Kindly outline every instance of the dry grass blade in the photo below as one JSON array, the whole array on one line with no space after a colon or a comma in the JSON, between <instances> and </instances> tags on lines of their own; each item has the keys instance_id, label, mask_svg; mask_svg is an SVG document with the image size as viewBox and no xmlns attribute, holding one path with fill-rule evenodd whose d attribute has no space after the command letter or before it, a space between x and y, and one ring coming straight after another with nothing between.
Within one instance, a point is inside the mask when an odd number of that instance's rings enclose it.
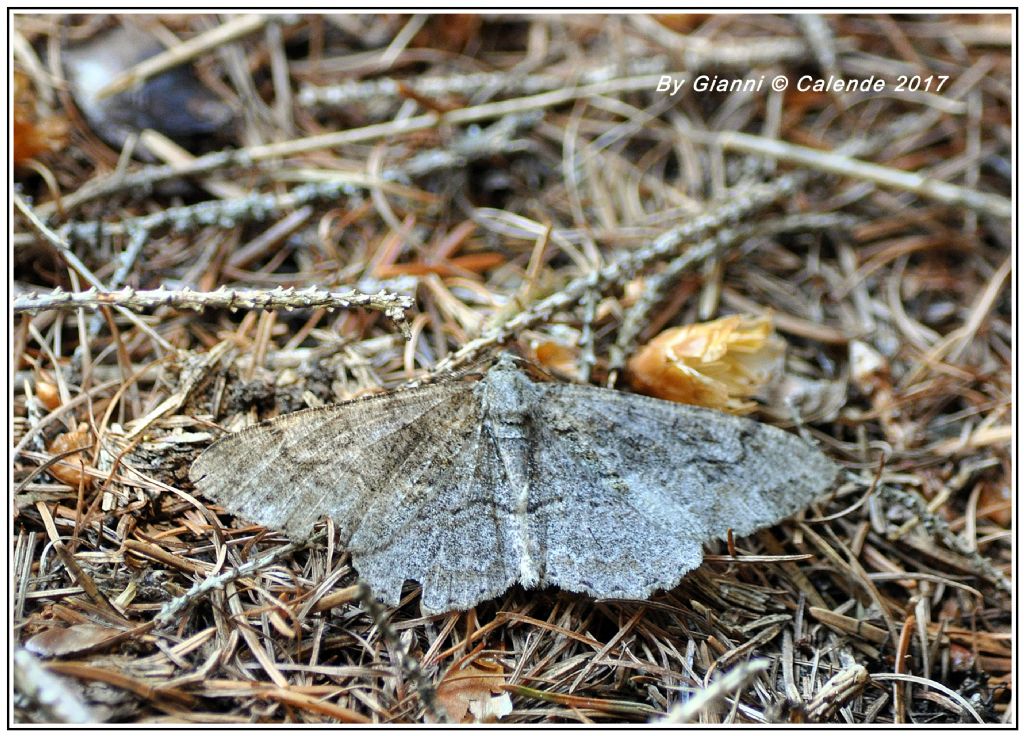
<instances>
[{"instance_id":1,"label":"dry grass blade","mask_svg":"<svg viewBox=\"0 0 1024 736\"><path fill-rule=\"evenodd\" d=\"M640 717L645 720L658 714L657 710L646 705L625 701L618 701L548 692L519 685L509 685L504 688L510 693L523 697L566 706L576 709L595 711L601 713Z\"/></svg>"},{"instance_id":2,"label":"dry grass blade","mask_svg":"<svg viewBox=\"0 0 1024 736\"><path fill-rule=\"evenodd\" d=\"M687 700L674 708L665 719L666 723L680 724L694 722L708 709L720 703L733 692L745 686L769 668L768 662L763 660L751 660L736 667L722 676L711 685L690 696Z\"/></svg>"}]
</instances>

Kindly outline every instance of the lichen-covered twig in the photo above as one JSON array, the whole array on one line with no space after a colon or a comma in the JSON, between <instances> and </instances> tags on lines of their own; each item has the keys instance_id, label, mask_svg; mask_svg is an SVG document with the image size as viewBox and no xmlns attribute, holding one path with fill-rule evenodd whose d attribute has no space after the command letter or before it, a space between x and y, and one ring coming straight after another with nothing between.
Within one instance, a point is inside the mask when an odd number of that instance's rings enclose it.
<instances>
[{"instance_id":1,"label":"lichen-covered twig","mask_svg":"<svg viewBox=\"0 0 1024 736\"><path fill-rule=\"evenodd\" d=\"M708 240L689 250L673 261L662 271L647 280L643 293L625 315L609 357L609 373L613 380L614 374L625 365L626 356L630 353L645 325L648 314L663 300L666 292L676 284L681 275L694 268L707 258L717 257L734 246L759 236L769 236L797 230L849 229L854 219L844 215L811 213L785 216L762 223L751 223L721 230Z\"/></svg>"},{"instance_id":2,"label":"lichen-covered twig","mask_svg":"<svg viewBox=\"0 0 1024 736\"><path fill-rule=\"evenodd\" d=\"M901 190L954 207L964 207L986 215L1008 219L1014 210L1013 204L1008 198L992 193L978 191L915 173L884 166L838 153L822 151L781 141L733 131L707 134L718 145L727 150L770 157L793 164L846 177L858 178L878 185Z\"/></svg>"},{"instance_id":3,"label":"lichen-covered twig","mask_svg":"<svg viewBox=\"0 0 1024 736\"><path fill-rule=\"evenodd\" d=\"M794 21L800 29L822 72L837 77L842 76L842 72L839 68L837 63L836 44L834 36L828 22L822 15L810 13L797 13L792 16Z\"/></svg>"},{"instance_id":4,"label":"lichen-covered twig","mask_svg":"<svg viewBox=\"0 0 1024 736\"><path fill-rule=\"evenodd\" d=\"M358 103L388 99L404 99L407 88L424 97L433 98L451 95L474 96L484 91L507 94L532 95L551 90L564 88L570 84L590 84L604 82L617 76L631 76L662 73L671 68L671 57L660 55L650 58L629 59L625 64L608 65L584 71L574 80L553 74L512 75L507 72L481 72L443 76L424 76L408 79L381 78L364 81L351 81L329 86L306 85L298 92L297 101L299 105L335 108Z\"/></svg>"},{"instance_id":5,"label":"lichen-covered twig","mask_svg":"<svg viewBox=\"0 0 1024 736\"><path fill-rule=\"evenodd\" d=\"M683 34L672 30L648 15L639 13L628 16L629 22L639 30L680 56L683 61L682 66L691 72L706 67L753 69L802 60L810 57L808 45L803 39L770 36L746 38L741 41L712 38L697 33ZM846 49L848 44L837 44Z\"/></svg>"},{"instance_id":6,"label":"lichen-covered twig","mask_svg":"<svg viewBox=\"0 0 1024 736\"><path fill-rule=\"evenodd\" d=\"M470 342L438 364L432 374L448 372L474 361L486 351L505 342L520 332L551 318L557 312L574 306L591 289L606 290L612 285L620 285L640 271L657 262L676 257L685 245L708 237L711 233L761 209L797 190L805 178L801 172L795 172L778 178L770 183L750 185L732 190L727 201L716 208L662 234L649 246L624 256L596 272L578 277L561 290L542 300L480 337ZM719 246L717 239L708 241L686 251L696 264L713 254Z\"/></svg>"},{"instance_id":7,"label":"lichen-covered twig","mask_svg":"<svg viewBox=\"0 0 1024 736\"><path fill-rule=\"evenodd\" d=\"M594 323L597 317L597 309L600 296L597 288L584 292L581 301L582 310L581 319L582 328L579 341L580 351L579 365L580 371L580 380L585 383L589 382L592 371L596 364L595 337ZM592 281L597 282L597 271L591 274Z\"/></svg>"},{"instance_id":8,"label":"lichen-covered twig","mask_svg":"<svg viewBox=\"0 0 1024 736\"><path fill-rule=\"evenodd\" d=\"M338 173L337 178L301 184L284 193L254 193L238 198L208 201L186 206L167 208L154 213L113 223L83 222L70 222L61 227L61 235L70 241L95 243L99 235L127 235L132 239L128 252L145 244L150 232L167 226L174 232L191 232L200 227L215 227L229 229L245 222L260 222L309 204L335 201L342 197L359 198L370 185L363 176L347 177ZM383 171L380 178L385 181L405 181L439 171L464 167L477 159L520 151L528 144L514 137L535 125L540 117L535 114L522 114L508 117L483 130L468 131L454 140L446 150L425 152L414 156L408 161ZM134 259L126 254L122 262L129 263Z\"/></svg>"},{"instance_id":9,"label":"lichen-covered twig","mask_svg":"<svg viewBox=\"0 0 1024 736\"><path fill-rule=\"evenodd\" d=\"M175 232L189 232L206 225L229 229L249 220L259 222L280 214L287 209L293 209L310 203L335 200L343 196L356 196L360 194L359 188L349 181L333 180L300 185L284 194L255 193L236 199L206 201L193 205L168 208L149 215L128 219L119 223L71 222L62 227L61 232L70 240L81 242L95 242L100 233L115 235L129 233L134 238L140 232L146 234L158 228L169 227Z\"/></svg>"},{"instance_id":10,"label":"lichen-covered twig","mask_svg":"<svg viewBox=\"0 0 1024 736\"><path fill-rule=\"evenodd\" d=\"M188 591L166 603L152 621L157 626L163 626L175 620L181 611L213 590L220 588L228 583L258 571L267 567L283 557L320 540L322 534L306 541L292 542L276 548L264 555L252 559L236 567L227 570L220 574L208 577L194 584Z\"/></svg>"},{"instance_id":11,"label":"lichen-covered twig","mask_svg":"<svg viewBox=\"0 0 1024 736\"><path fill-rule=\"evenodd\" d=\"M229 289L223 287L213 292L199 292L188 289L174 290L163 289L138 291L128 287L117 291L101 291L94 288L84 292L66 292L59 288L46 294L25 294L14 299L13 312L36 312L51 309L97 308L103 306L114 306L137 311L163 306L185 309L199 310L215 308L275 310L322 308L330 310L358 308L381 311L406 331L405 311L413 307L412 297L380 291L374 295L355 291L330 291L313 287L300 290L279 287L273 290Z\"/></svg>"},{"instance_id":12,"label":"lichen-covered twig","mask_svg":"<svg viewBox=\"0 0 1024 736\"><path fill-rule=\"evenodd\" d=\"M521 152L531 144L528 140L516 138L537 125L543 116L538 110L519 114L509 114L485 129L470 128L443 149L423 151L413 156L401 165L390 167L381 174L387 180L403 181L441 171L464 167L476 161L498 155Z\"/></svg>"},{"instance_id":13,"label":"lichen-covered twig","mask_svg":"<svg viewBox=\"0 0 1024 736\"><path fill-rule=\"evenodd\" d=\"M96 290L105 290L105 286L77 256L65 240L42 221L37 213L15 192L14 199L15 206L26 218L29 222L61 256L73 270ZM169 350L174 348L168 342L129 310L117 307L125 317L163 348Z\"/></svg>"},{"instance_id":14,"label":"lichen-covered twig","mask_svg":"<svg viewBox=\"0 0 1024 736\"><path fill-rule=\"evenodd\" d=\"M398 660L397 664L411 679L423 705L436 722L446 723L448 719L445 709L437 699L435 688L423 671L418 661L410 655L394 628L390 624L386 610L375 598L369 586L363 581L358 581L358 597L375 623L383 640L392 648Z\"/></svg>"},{"instance_id":15,"label":"lichen-covered twig","mask_svg":"<svg viewBox=\"0 0 1024 736\"><path fill-rule=\"evenodd\" d=\"M77 256L62 237L45 224L31 206L15 192L14 197L15 206L35 229L65 260L71 268L94 288L102 289L106 287Z\"/></svg>"},{"instance_id":16,"label":"lichen-covered twig","mask_svg":"<svg viewBox=\"0 0 1024 736\"><path fill-rule=\"evenodd\" d=\"M889 503L896 503L914 513L928 533L941 541L952 550L965 557L978 574L996 583L1000 590L1009 593L1013 592L1013 585L995 566L990 560L968 545L953 532L948 523L943 517L929 510L925 502L918 496L884 484L878 484L878 495Z\"/></svg>"},{"instance_id":17,"label":"lichen-covered twig","mask_svg":"<svg viewBox=\"0 0 1024 736\"><path fill-rule=\"evenodd\" d=\"M111 291L118 289L124 284L136 262L150 238L150 230L138 228L131 231L127 247L120 255L117 269L109 281L109 287ZM94 336L98 334L104 322L103 316L97 312L91 319L89 325L89 333Z\"/></svg>"},{"instance_id":18,"label":"lichen-covered twig","mask_svg":"<svg viewBox=\"0 0 1024 736\"><path fill-rule=\"evenodd\" d=\"M195 159L186 167L170 164L150 166L131 173L119 172L93 180L63 198L61 203L64 211L71 212L87 202L105 198L124 191L146 192L161 182L185 176L200 176L214 171L235 167L250 168L255 164L244 150L230 150L207 154ZM51 202L38 206L40 216L49 217L56 211L56 203Z\"/></svg>"},{"instance_id":19,"label":"lichen-covered twig","mask_svg":"<svg viewBox=\"0 0 1024 736\"><path fill-rule=\"evenodd\" d=\"M655 88L660 80L659 74L642 74L637 76L605 80L592 84L560 88L536 95L461 108L442 114L432 112L425 114L362 127L251 147L240 151L213 153L198 157L186 166L160 166L137 178L113 177L96 182L64 200L63 207L68 211L88 201L125 189L128 181L144 188L168 179L194 175L232 166L252 166L258 162L306 153L324 149L405 135L446 125L459 126L541 110L587 97ZM48 216L56 210L54 203L40 207L40 213Z\"/></svg>"}]
</instances>

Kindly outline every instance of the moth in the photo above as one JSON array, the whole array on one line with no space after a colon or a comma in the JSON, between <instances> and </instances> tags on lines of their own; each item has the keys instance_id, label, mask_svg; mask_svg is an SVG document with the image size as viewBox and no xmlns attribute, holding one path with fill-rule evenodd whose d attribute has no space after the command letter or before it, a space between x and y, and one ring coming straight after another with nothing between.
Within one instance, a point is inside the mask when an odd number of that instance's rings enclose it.
<instances>
[{"instance_id":1,"label":"moth","mask_svg":"<svg viewBox=\"0 0 1024 736\"><path fill-rule=\"evenodd\" d=\"M197 459L189 472L196 489L234 514L297 539L308 539L318 518L331 517L359 575L383 602L397 606L405 580L422 584L422 608L428 613L467 609L518 584L526 588L552 586L601 598L647 598L656 590L670 588L702 562L702 544L732 531L741 536L774 524L808 505L834 483L838 466L798 436L746 418L593 386L534 381L504 355L478 381L452 380L285 415L220 438Z\"/></svg>"}]
</instances>

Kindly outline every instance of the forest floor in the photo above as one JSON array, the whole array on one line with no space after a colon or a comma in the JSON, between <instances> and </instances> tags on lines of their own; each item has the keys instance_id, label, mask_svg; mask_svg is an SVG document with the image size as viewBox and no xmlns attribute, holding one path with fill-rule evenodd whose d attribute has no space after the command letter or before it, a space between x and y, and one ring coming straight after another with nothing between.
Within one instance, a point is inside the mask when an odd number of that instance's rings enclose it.
<instances>
[{"instance_id":1,"label":"forest floor","mask_svg":"<svg viewBox=\"0 0 1024 736\"><path fill-rule=\"evenodd\" d=\"M12 581L14 722L254 723L609 722L938 724L1012 722L1012 392L1011 255L1012 31L1010 15L565 15L334 16L14 16L15 116L12 323ZM422 382L470 376L510 349L556 380L634 391L643 381L632 358L660 331L736 314L770 323L785 352L748 416L803 435L843 469L820 501L760 532L708 542L703 565L649 600L617 600L518 586L469 610L427 615L410 580L397 607L382 606L360 582L333 518L319 523L313 544L235 516L199 492L188 477L192 461L222 433L287 413Z\"/></svg>"}]
</instances>

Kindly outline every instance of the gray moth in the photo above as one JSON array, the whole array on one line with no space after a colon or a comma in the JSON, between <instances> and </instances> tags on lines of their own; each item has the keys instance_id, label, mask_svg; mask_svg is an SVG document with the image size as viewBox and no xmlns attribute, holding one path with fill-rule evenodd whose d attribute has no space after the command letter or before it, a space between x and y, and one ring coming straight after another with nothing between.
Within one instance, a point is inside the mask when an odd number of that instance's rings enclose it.
<instances>
[{"instance_id":1,"label":"gray moth","mask_svg":"<svg viewBox=\"0 0 1024 736\"><path fill-rule=\"evenodd\" d=\"M194 462L189 475L199 491L234 514L299 539L308 539L318 518L331 517L359 575L385 604L397 605L406 579L422 584L422 608L429 613L467 609L518 584L526 588L552 586L601 598L648 598L655 590L673 588L685 573L701 564L703 544L730 531L742 536L775 523L801 509L828 490L837 476L837 465L796 435L746 418L592 386L533 381L504 355L478 381L452 380L285 415L219 439Z\"/></svg>"}]
</instances>

